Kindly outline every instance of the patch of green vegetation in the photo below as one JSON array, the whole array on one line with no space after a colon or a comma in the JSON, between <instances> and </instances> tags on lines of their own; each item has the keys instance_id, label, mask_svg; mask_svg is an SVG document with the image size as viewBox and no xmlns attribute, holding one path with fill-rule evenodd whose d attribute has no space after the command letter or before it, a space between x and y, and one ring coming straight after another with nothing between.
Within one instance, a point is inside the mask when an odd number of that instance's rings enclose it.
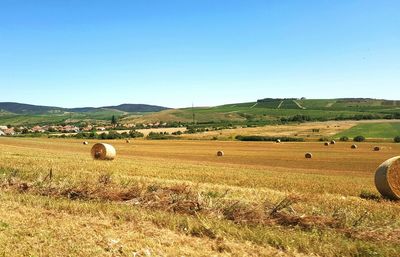
<instances>
[{"instance_id":1,"label":"patch of green vegetation","mask_svg":"<svg viewBox=\"0 0 400 257\"><path fill-rule=\"evenodd\" d=\"M362 135L367 138L388 138L392 139L400 134L400 122L384 122L380 123L370 123L360 124L353 127L334 136L338 138L345 136L352 138L359 135Z\"/></svg>"},{"instance_id":2,"label":"patch of green vegetation","mask_svg":"<svg viewBox=\"0 0 400 257\"><path fill-rule=\"evenodd\" d=\"M113 115L119 119L125 116L126 113L116 110L109 110L106 109L102 110L98 110L89 112L73 113L51 114L23 114L25 115L12 114L0 115L0 124L13 125L45 125L52 124L71 123L83 121L110 121Z\"/></svg>"}]
</instances>

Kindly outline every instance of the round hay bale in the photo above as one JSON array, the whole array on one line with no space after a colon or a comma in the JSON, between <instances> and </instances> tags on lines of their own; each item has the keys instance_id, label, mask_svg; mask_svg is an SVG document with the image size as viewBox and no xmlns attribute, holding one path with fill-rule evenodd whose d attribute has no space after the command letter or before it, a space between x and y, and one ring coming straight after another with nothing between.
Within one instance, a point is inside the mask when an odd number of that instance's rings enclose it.
<instances>
[{"instance_id":1,"label":"round hay bale","mask_svg":"<svg viewBox=\"0 0 400 257\"><path fill-rule=\"evenodd\" d=\"M311 159L313 155L311 154L313 153L309 153L309 152L305 154L305 158L310 159Z\"/></svg>"},{"instance_id":2,"label":"round hay bale","mask_svg":"<svg viewBox=\"0 0 400 257\"><path fill-rule=\"evenodd\" d=\"M88 145L88 143L89 142L85 141L84 140L83 145Z\"/></svg>"},{"instance_id":3,"label":"round hay bale","mask_svg":"<svg viewBox=\"0 0 400 257\"><path fill-rule=\"evenodd\" d=\"M357 149L358 147L358 146L354 144L352 145L351 146L352 149Z\"/></svg>"},{"instance_id":4,"label":"round hay bale","mask_svg":"<svg viewBox=\"0 0 400 257\"><path fill-rule=\"evenodd\" d=\"M116 155L116 151L114 147L112 145L104 143L97 143L92 147L91 152L93 159L98 160L112 160L114 159Z\"/></svg>"},{"instance_id":5,"label":"round hay bale","mask_svg":"<svg viewBox=\"0 0 400 257\"><path fill-rule=\"evenodd\" d=\"M395 200L400 200L400 156L396 156L383 162L377 169L375 175L375 184L377 189L381 194L383 196L390 199Z\"/></svg>"},{"instance_id":6,"label":"round hay bale","mask_svg":"<svg viewBox=\"0 0 400 257\"><path fill-rule=\"evenodd\" d=\"M130 143L130 140L126 140L126 143Z\"/></svg>"},{"instance_id":7,"label":"round hay bale","mask_svg":"<svg viewBox=\"0 0 400 257\"><path fill-rule=\"evenodd\" d=\"M224 156L224 152L222 151L218 151L217 154L218 157L220 157Z\"/></svg>"},{"instance_id":8,"label":"round hay bale","mask_svg":"<svg viewBox=\"0 0 400 257\"><path fill-rule=\"evenodd\" d=\"M334 140L332 140L331 139L330 144L334 144L332 145L336 144L336 141Z\"/></svg>"},{"instance_id":9,"label":"round hay bale","mask_svg":"<svg viewBox=\"0 0 400 257\"><path fill-rule=\"evenodd\" d=\"M376 146L372 149L375 151L380 151L382 149L378 146Z\"/></svg>"},{"instance_id":10,"label":"round hay bale","mask_svg":"<svg viewBox=\"0 0 400 257\"><path fill-rule=\"evenodd\" d=\"M325 142L324 144L325 146L329 146L329 142Z\"/></svg>"},{"instance_id":11,"label":"round hay bale","mask_svg":"<svg viewBox=\"0 0 400 257\"><path fill-rule=\"evenodd\" d=\"M282 140L278 139L277 138L276 143L281 143L281 141Z\"/></svg>"}]
</instances>

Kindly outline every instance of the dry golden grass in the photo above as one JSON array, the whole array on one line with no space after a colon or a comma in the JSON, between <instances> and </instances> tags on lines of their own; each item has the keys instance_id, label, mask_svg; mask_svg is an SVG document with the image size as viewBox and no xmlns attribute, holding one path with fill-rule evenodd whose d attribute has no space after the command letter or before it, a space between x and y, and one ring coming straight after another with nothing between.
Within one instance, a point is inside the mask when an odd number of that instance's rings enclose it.
<instances>
[{"instance_id":1,"label":"dry golden grass","mask_svg":"<svg viewBox=\"0 0 400 257\"><path fill-rule=\"evenodd\" d=\"M188 139L211 139L216 137L220 139L229 139L233 138L237 135L246 135L269 136L279 137L280 136L308 138L313 138L313 139L325 136L329 137L346 130L358 124L358 121L329 121L327 122L313 122L296 124L286 125L270 125L259 127L249 128L245 128L227 129L216 131L211 131L198 134L186 134L181 137ZM318 132L313 132L313 128L319 130Z\"/></svg>"},{"instance_id":2,"label":"dry golden grass","mask_svg":"<svg viewBox=\"0 0 400 257\"><path fill-rule=\"evenodd\" d=\"M90 156L90 148L95 141L83 146L81 140L65 139L26 139L0 138L0 167L1 177L0 204L0 245L5 256L135 256L195 256L271 256L275 255L366 256L395 256L400 250L400 204L379 198L373 182L375 168L386 159L400 154L400 145L386 143L380 144L382 151L372 151L374 144L358 143L359 149L350 149L351 143L339 143L326 147L321 143L224 142L220 141L159 141L133 140L127 145L124 140L110 142L117 150L117 158L113 161L93 161ZM313 152L313 159L304 159L304 152ZM222 149L226 155L218 158L214 153Z\"/></svg>"}]
</instances>

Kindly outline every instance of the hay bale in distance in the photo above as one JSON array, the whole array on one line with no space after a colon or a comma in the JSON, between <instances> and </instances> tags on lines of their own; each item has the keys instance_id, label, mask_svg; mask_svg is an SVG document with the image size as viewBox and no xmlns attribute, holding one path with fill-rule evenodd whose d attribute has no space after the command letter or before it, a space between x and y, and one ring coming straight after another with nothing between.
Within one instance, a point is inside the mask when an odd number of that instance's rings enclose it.
<instances>
[{"instance_id":1,"label":"hay bale in distance","mask_svg":"<svg viewBox=\"0 0 400 257\"><path fill-rule=\"evenodd\" d=\"M388 198L394 200L400 200L400 156L396 156L383 162L377 169L375 175L375 185L377 189L383 197Z\"/></svg>"},{"instance_id":2,"label":"hay bale in distance","mask_svg":"<svg viewBox=\"0 0 400 257\"><path fill-rule=\"evenodd\" d=\"M276 143L281 143L281 141L282 140L278 139L277 138Z\"/></svg>"},{"instance_id":3,"label":"hay bale in distance","mask_svg":"<svg viewBox=\"0 0 400 257\"><path fill-rule=\"evenodd\" d=\"M127 138L126 143L130 143L130 139L129 141Z\"/></svg>"},{"instance_id":4,"label":"hay bale in distance","mask_svg":"<svg viewBox=\"0 0 400 257\"><path fill-rule=\"evenodd\" d=\"M376 151L380 151L382 149L378 146L375 146L373 150Z\"/></svg>"},{"instance_id":5,"label":"hay bale in distance","mask_svg":"<svg viewBox=\"0 0 400 257\"><path fill-rule=\"evenodd\" d=\"M313 153L309 153L309 152L305 154L305 158L310 159L311 159L313 155L311 154Z\"/></svg>"},{"instance_id":6,"label":"hay bale in distance","mask_svg":"<svg viewBox=\"0 0 400 257\"><path fill-rule=\"evenodd\" d=\"M325 142L324 144L325 146L329 146L329 142Z\"/></svg>"},{"instance_id":7,"label":"hay bale in distance","mask_svg":"<svg viewBox=\"0 0 400 257\"><path fill-rule=\"evenodd\" d=\"M104 143L97 143L92 147L91 152L93 159L98 160L112 160L114 159L116 155L116 151L114 147L112 145Z\"/></svg>"},{"instance_id":8,"label":"hay bale in distance","mask_svg":"<svg viewBox=\"0 0 400 257\"><path fill-rule=\"evenodd\" d=\"M332 140L331 139L330 144L334 144L332 145L336 144L336 141L334 140Z\"/></svg>"},{"instance_id":9,"label":"hay bale in distance","mask_svg":"<svg viewBox=\"0 0 400 257\"><path fill-rule=\"evenodd\" d=\"M88 143L89 142L85 141L84 140L83 145L88 145Z\"/></svg>"},{"instance_id":10,"label":"hay bale in distance","mask_svg":"<svg viewBox=\"0 0 400 257\"><path fill-rule=\"evenodd\" d=\"M352 145L351 146L352 149L357 149L358 147L358 146L354 144Z\"/></svg>"},{"instance_id":11,"label":"hay bale in distance","mask_svg":"<svg viewBox=\"0 0 400 257\"><path fill-rule=\"evenodd\" d=\"M224 152L222 151L218 151L217 154L218 157L220 157L224 156Z\"/></svg>"}]
</instances>

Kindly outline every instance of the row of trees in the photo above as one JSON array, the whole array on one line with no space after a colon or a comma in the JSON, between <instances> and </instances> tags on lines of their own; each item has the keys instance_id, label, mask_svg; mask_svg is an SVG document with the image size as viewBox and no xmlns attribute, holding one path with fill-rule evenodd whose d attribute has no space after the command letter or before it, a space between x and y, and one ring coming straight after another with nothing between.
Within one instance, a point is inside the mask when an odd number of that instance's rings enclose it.
<instances>
[{"instance_id":1,"label":"row of trees","mask_svg":"<svg viewBox=\"0 0 400 257\"><path fill-rule=\"evenodd\" d=\"M128 132L119 133L116 131L109 131L109 133L104 133L98 134L94 132L85 132L77 133L74 137L78 138L79 139L120 139L135 138L139 138L144 137L144 134L140 132L135 130L132 130Z\"/></svg>"}]
</instances>

